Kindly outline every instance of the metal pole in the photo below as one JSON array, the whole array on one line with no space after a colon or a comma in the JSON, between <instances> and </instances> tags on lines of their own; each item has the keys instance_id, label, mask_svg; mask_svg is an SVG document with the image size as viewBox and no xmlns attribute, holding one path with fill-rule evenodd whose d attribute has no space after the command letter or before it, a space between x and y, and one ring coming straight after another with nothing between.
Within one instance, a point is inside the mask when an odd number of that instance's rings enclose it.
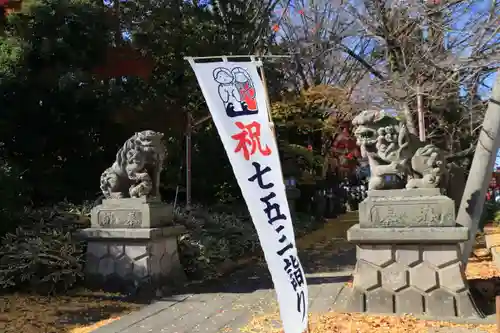
<instances>
[{"instance_id":1,"label":"metal pole","mask_svg":"<svg viewBox=\"0 0 500 333\"><path fill-rule=\"evenodd\" d=\"M465 269L474 244L480 217L482 213L487 189L490 181L497 150L498 150L500 143L500 69L497 74L489 104L485 114L482 127L474 156L458 213L457 218L457 223L469 229L469 240L461 244L462 260Z\"/></svg>"},{"instance_id":2,"label":"metal pole","mask_svg":"<svg viewBox=\"0 0 500 333\"><path fill-rule=\"evenodd\" d=\"M191 114L189 111L187 114L186 137L186 210L190 210L191 206L191 151L192 147L191 140L192 135Z\"/></svg>"},{"instance_id":3,"label":"metal pole","mask_svg":"<svg viewBox=\"0 0 500 333\"><path fill-rule=\"evenodd\" d=\"M212 59L223 59L226 61L231 58L252 58L250 57L259 58L290 58L293 56L289 55L256 55L258 56L252 55L225 55L223 56L212 56L192 57L184 57L185 60L191 60L189 59L196 60L201 59L205 60Z\"/></svg>"},{"instance_id":4,"label":"metal pole","mask_svg":"<svg viewBox=\"0 0 500 333\"><path fill-rule=\"evenodd\" d=\"M417 110L418 116L419 134L419 138L421 142L425 142L426 138L425 129L425 125L423 107L423 100L422 102L423 97L421 93L421 89L419 84L417 87Z\"/></svg>"}]
</instances>

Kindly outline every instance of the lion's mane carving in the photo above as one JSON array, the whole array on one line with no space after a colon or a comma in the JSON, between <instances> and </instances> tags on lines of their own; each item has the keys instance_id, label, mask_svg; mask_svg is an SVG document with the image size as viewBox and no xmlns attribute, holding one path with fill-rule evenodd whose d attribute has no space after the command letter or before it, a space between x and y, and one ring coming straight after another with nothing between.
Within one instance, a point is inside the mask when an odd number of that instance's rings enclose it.
<instances>
[{"instance_id":1,"label":"lion's mane carving","mask_svg":"<svg viewBox=\"0 0 500 333\"><path fill-rule=\"evenodd\" d=\"M409 132L406 126L393 117L381 111L375 110L365 110L354 118L352 122L355 127L354 133L363 156L368 158L371 171L371 176L369 182L369 189L375 190L393 188L431 188L442 187L446 179L447 172L444 154L436 145L420 142L417 137ZM392 180L388 180L386 176L392 176Z\"/></svg>"},{"instance_id":2,"label":"lion's mane carving","mask_svg":"<svg viewBox=\"0 0 500 333\"><path fill-rule=\"evenodd\" d=\"M105 198L122 198L155 197L159 196L159 188L160 174L166 154L166 150L162 140L164 134L150 130L146 130L141 132L136 133L124 143L117 153L115 162L101 174L100 187Z\"/></svg>"}]
</instances>

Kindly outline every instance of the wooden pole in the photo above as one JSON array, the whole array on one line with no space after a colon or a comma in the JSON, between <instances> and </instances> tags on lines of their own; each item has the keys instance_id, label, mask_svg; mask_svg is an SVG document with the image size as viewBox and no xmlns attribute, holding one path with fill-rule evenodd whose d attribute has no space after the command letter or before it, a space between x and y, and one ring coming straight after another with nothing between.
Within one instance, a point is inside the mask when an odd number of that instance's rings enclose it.
<instances>
[{"instance_id":1,"label":"wooden pole","mask_svg":"<svg viewBox=\"0 0 500 333\"><path fill-rule=\"evenodd\" d=\"M476 149L465 187L457 217L457 223L469 229L469 240L461 244L462 262L465 269L474 244L478 228L479 220L482 214L484 205L486 192L490 181L496 155L498 149L500 144L500 69L497 74L489 104L484 117L482 129L480 133Z\"/></svg>"},{"instance_id":2,"label":"wooden pole","mask_svg":"<svg viewBox=\"0 0 500 333\"><path fill-rule=\"evenodd\" d=\"M419 134L419 138L421 142L425 142L426 138L425 128L425 124L423 108L423 102L422 100L423 98L420 85L418 85L417 88L417 110L418 118Z\"/></svg>"},{"instance_id":3,"label":"wooden pole","mask_svg":"<svg viewBox=\"0 0 500 333\"><path fill-rule=\"evenodd\" d=\"M263 83L263 87L266 98L266 104L268 112L268 118L270 123L271 129L275 136L275 140L276 138L276 134L274 130L274 123L272 122L271 109L271 105L268 91L267 82L264 69L262 62L259 67L259 71L261 76L261 79Z\"/></svg>"},{"instance_id":4,"label":"wooden pole","mask_svg":"<svg viewBox=\"0 0 500 333\"><path fill-rule=\"evenodd\" d=\"M186 210L190 211L191 205L191 157L192 145L191 140L192 134L191 113L187 111L186 137Z\"/></svg>"},{"instance_id":5,"label":"wooden pole","mask_svg":"<svg viewBox=\"0 0 500 333\"><path fill-rule=\"evenodd\" d=\"M276 144L277 149L278 148L278 144L277 135L272 118L271 111L271 106L270 99L268 91L267 82L264 69L262 63L260 63L259 70L261 77L261 81L262 79L264 94L265 92L267 110L269 122L269 126L273 134L274 139ZM282 179L284 184L286 185L283 173L283 169L282 171ZM278 156L279 161L280 160L279 153L279 151L275 151Z\"/></svg>"}]
</instances>

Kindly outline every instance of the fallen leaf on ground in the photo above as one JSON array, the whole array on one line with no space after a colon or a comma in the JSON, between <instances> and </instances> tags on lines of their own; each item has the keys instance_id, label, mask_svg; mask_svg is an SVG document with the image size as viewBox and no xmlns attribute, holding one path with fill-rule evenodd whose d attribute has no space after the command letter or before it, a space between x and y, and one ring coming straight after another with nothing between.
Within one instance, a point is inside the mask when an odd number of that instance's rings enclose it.
<instances>
[{"instance_id":1,"label":"fallen leaf on ground","mask_svg":"<svg viewBox=\"0 0 500 333\"><path fill-rule=\"evenodd\" d=\"M70 333L87 333L85 327L94 327L94 325L103 325L118 318L122 315L138 309L144 305L120 300L119 295L81 290L70 296L59 296L49 297L16 293L8 295L0 296L0 332L5 333Z\"/></svg>"},{"instance_id":2,"label":"fallen leaf on ground","mask_svg":"<svg viewBox=\"0 0 500 333\"><path fill-rule=\"evenodd\" d=\"M484 325L456 324L440 321L430 321L420 320L410 315L400 316L384 316L354 313L356 314L330 312L323 314L314 314L309 316L310 328L310 333L385 333L389 332L414 333L429 333L430 329L457 327L469 330L478 329L482 332L493 333L497 333L496 325ZM275 324L279 319L279 312L253 318L249 325L242 330L242 332L251 333L282 333L282 328Z\"/></svg>"}]
</instances>

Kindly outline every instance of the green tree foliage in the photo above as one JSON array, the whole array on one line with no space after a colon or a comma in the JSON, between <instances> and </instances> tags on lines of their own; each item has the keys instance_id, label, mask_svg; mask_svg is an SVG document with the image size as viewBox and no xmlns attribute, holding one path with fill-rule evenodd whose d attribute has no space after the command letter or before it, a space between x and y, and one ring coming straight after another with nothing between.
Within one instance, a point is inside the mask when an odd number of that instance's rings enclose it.
<instances>
[{"instance_id":1,"label":"green tree foliage","mask_svg":"<svg viewBox=\"0 0 500 333\"><path fill-rule=\"evenodd\" d=\"M318 85L302 91L297 95L290 93L284 93L282 101L273 103L272 108L273 120L277 129L280 147L283 152L282 157L285 165L284 170L285 174L297 177L316 178L322 178L325 174L326 162L331 152L331 146L333 139L339 128L340 123L350 120L353 114L352 107L348 100L346 91L337 87Z\"/></svg>"},{"instance_id":2,"label":"green tree foliage","mask_svg":"<svg viewBox=\"0 0 500 333\"><path fill-rule=\"evenodd\" d=\"M94 195L97 189L99 173L112 158L113 142L120 135L109 120L109 113L113 106L110 102L114 93L104 82L96 80L90 70L103 61L109 41L110 32L104 8L91 2L44 0L33 4L19 13L9 15L4 36L0 37L1 63L0 71L3 75L0 82L0 140L5 158L24 171L23 179L33 187L33 201L57 201L65 197L78 200Z\"/></svg>"},{"instance_id":3,"label":"green tree foliage","mask_svg":"<svg viewBox=\"0 0 500 333\"><path fill-rule=\"evenodd\" d=\"M209 112L194 75L184 56L206 56L238 54L255 54L258 41L271 35L269 22L272 11L277 2L260 0L250 2L241 0L211 1L210 6L184 1L153 1L140 0L124 2L121 21L131 33L134 46L153 58L155 66L150 81L136 86L136 94L141 96L141 102L134 104L135 109L128 124L138 124L167 133L170 152L165 174L165 178L168 185L184 184L185 160L184 156L186 120L189 113L195 120L207 116ZM215 127L210 120L195 128L192 139L193 146L192 157L192 180L193 198L201 202L225 200L241 197L225 152L221 144ZM206 168L202 167L209 161L219 161L216 168Z\"/></svg>"},{"instance_id":4,"label":"green tree foliage","mask_svg":"<svg viewBox=\"0 0 500 333\"><path fill-rule=\"evenodd\" d=\"M72 200L89 199L97 194L99 174L112 161L117 148L134 131L149 128L166 133L170 152L166 170L166 180L171 184L184 183L184 177L180 177L184 163L184 135L188 111L196 119L207 115L208 111L193 74L183 57L225 54L254 54L258 36L269 35L269 19L273 4L266 1L247 2L238 0L213 2L211 6L199 5L183 1L128 1L120 4L118 11L95 2L80 0L43 0L29 2L21 12L7 16L4 34L0 38L0 103L2 107L0 119L0 141L3 145L3 154L9 162L24 171L23 178L33 188L33 200L37 203L56 202L66 197ZM194 192L198 199L237 195L238 191L223 148L212 124L208 121L193 134L193 156L195 164L209 157L222 162L216 170L194 167L193 176ZM137 50L155 64L148 82L136 77L97 79L94 74L94 68L106 65L106 56L110 48L126 46ZM132 42L116 38L118 27L131 33Z\"/></svg>"}]
</instances>

